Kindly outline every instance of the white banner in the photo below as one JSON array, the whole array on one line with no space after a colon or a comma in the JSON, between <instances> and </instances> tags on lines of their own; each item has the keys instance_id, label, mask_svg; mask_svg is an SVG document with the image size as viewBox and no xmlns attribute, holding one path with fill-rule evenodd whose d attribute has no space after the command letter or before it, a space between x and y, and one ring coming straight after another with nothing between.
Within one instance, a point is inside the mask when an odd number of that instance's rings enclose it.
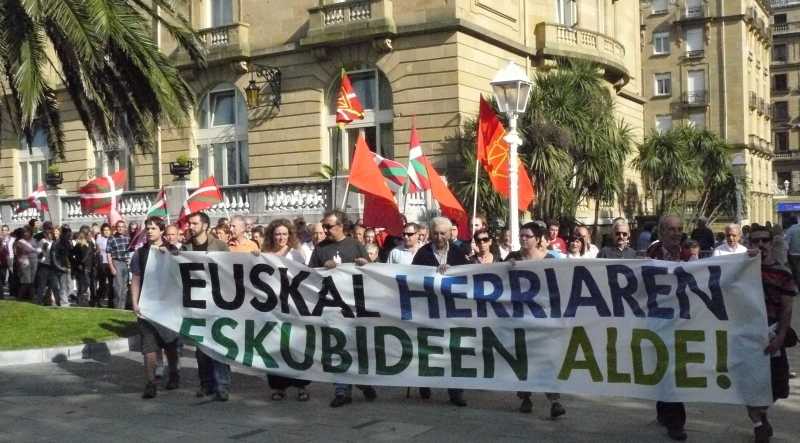
<instances>
[{"instance_id":1,"label":"white banner","mask_svg":"<svg viewBox=\"0 0 800 443\"><path fill-rule=\"evenodd\" d=\"M426 267L372 264L361 267L342 265L334 270L315 270L277 256L242 253L151 253L147 264L141 306L143 316L191 339L220 356L267 372L308 380L373 385L414 386L610 395L669 401L704 401L756 405L771 404L769 358L762 351L769 344L759 259L737 255L680 263L645 260L550 260L453 267L444 275Z\"/></svg>"}]
</instances>

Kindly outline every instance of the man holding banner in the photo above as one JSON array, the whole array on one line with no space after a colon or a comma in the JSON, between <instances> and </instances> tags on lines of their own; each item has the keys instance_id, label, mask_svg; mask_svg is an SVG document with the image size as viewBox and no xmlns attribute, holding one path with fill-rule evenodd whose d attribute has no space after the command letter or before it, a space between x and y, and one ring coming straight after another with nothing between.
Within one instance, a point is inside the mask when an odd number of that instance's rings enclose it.
<instances>
[{"instance_id":1,"label":"man holding banner","mask_svg":"<svg viewBox=\"0 0 800 443\"><path fill-rule=\"evenodd\" d=\"M368 263L368 257L365 247L352 238L345 235L344 226L347 222L346 216L341 211L333 210L325 213L323 218L322 225L326 233L326 239L318 244L312 253L308 266L314 268L324 267L328 269L334 269L337 265L345 263L354 263L360 266ZM352 402L352 384L335 383L335 395L329 406L333 408L342 406ZM378 395L372 386L364 385L357 385L363 393L366 401L374 401Z\"/></svg>"}]
</instances>

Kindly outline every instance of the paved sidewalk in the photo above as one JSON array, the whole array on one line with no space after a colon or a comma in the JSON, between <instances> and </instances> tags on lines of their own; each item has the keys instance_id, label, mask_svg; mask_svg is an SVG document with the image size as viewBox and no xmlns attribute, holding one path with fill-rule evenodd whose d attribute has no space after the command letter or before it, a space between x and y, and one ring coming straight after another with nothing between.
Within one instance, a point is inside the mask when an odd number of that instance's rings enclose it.
<instances>
[{"instance_id":1,"label":"paved sidewalk","mask_svg":"<svg viewBox=\"0 0 800 443\"><path fill-rule=\"evenodd\" d=\"M0 368L0 442L42 441L107 442L187 441L330 442L360 441L483 442L539 441L544 442L669 442L663 429L656 422L653 402L616 398L564 396L567 416L555 422L547 419L547 403L543 395L534 395L534 414L521 414L515 411L518 401L513 393L474 391L465 392L469 407L459 408L447 404L444 390L435 390L432 400L422 401L415 394L406 400L404 388L378 388L379 398L373 403L366 403L357 389L354 393L354 404L337 409L327 407L333 390L329 384L313 383L310 387L311 400L307 403L296 402L293 390L286 401L272 402L266 380L258 374L235 371L231 401L224 403L195 399L194 392L197 382L192 353L184 352L182 388L176 391L160 391L156 400L140 400L143 376L140 354L130 352L104 356L101 360L80 360ZM731 443L752 441L752 432L743 407L712 404L690 404L688 408L690 441ZM792 380L793 395L772 408L770 416L776 431L775 442L800 442L800 380ZM800 369L800 352L792 352L793 366Z\"/></svg>"}]
</instances>

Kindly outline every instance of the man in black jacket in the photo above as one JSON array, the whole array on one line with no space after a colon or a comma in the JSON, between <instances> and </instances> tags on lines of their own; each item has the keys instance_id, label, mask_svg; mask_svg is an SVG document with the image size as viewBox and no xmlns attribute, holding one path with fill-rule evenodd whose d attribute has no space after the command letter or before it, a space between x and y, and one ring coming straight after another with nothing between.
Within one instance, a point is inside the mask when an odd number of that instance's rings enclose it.
<instances>
[{"instance_id":1,"label":"man in black jacket","mask_svg":"<svg viewBox=\"0 0 800 443\"><path fill-rule=\"evenodd\" d=\"M437 272L442 273L446 272L449 266L469 264L465 251L453 244L451 237L453 224L449 219L442 217L436 217L432 219L430 231L431 241L419 249L413 258L412 265L433 266L437 268ZM466 406L462 389L448 389L450 402L458 406ZM429 399L431 395L431 388L421 387L419 391L422 399Z\"/></svg>"}]
</instances>

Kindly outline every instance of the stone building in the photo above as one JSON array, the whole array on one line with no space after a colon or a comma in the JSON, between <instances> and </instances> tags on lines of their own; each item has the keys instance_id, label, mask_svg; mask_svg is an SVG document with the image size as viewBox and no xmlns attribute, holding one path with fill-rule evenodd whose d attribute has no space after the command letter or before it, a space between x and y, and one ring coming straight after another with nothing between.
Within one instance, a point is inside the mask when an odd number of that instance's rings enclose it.
<instances>
[{"instance_id":1,"label":"stone building","mask_svg":"<svg viewBox=\"0 0 800 443\"><path fill-rule=\"evenodd\" d=\"M168 164L184 153L196 162L190 184L213 174L225 187L226 203L217 207L218 215L242 211L265 220L278 215L317 214L336 197L329 182L317 178L322 165L333 165L335 152L340 151L341 170L346 170L357 132L364 129L369 144L382 155L406 162L411 125L415 121L424 151L445 175L463 167L453 154L453 145L465 121L477 115L480 94L491 94L490 79L511 60L524 67L532 77L535 70L551 68L555 57L586 58L600 63L617 103L617 112L633 129L637 142L643 134L639 15L639 0L450 0L444 1L394 0L187 0L184 10L208 50L208 69L196 70L166 32L155 28L160 47L174 59L197 93L198 105L191 126L159 129L156 152L143 154L126 145L92 147L74 110L65 101L66 160L59 163L64 174L63 189L71 196L85 180L123 167L131 171L129 190L123 199L123 216L140 217L161 185L172 183ZM7 133L3 138L0 181L12 198L24 198L41 179L50 157L42 137L36 137L30 150ZM335 129L334 110L340 70L346 69L366 109L366 118L341 132ZM82 220L74 196L64 197L64 220ZM18 221L31 214L10 215L14 202L6 201L2 221ZM246 93L258 94L259 106L247 106ZM619 208L603 208L604 218L620 215ZM636 174L631 170L629 180L636 182Z\"/></svg>"},{"instance_id":2,"label":"stone building","mask_svg":"<svg viewBox=\"0 0 800 443\"><path fill-rule=\"evenodd\" d=\"M774 192L771 161L773 156L771 143L770 72L771 33L769 23L769 6L765 0L643 0L641 4L641 20L643 32L642 54L644 95L647 101L644 111L645 132L662 131L678 125L692 125L714 131L735 148L732 159L737 174L747 179L747 193L738 216L745 223L764 222L772 219L772 196Z\"/></svg>"},{"instance_id":3,"label":"stone building","mask_svg":"<svg viewBox=\"0 0 800 443\"><path fill-rule=\"evenodd\" d=\"M773 39L771 69L772 77L771 81L773 114L772 131L775 155L773 161L774 180L777 186L775 204L776 211L781 220L788 222L788 216L800 214L800 130L800 103L797 98L800 93L800 47L797 43L800 36L800 0L771 0Z\"/></svg>"}]
</instances>

